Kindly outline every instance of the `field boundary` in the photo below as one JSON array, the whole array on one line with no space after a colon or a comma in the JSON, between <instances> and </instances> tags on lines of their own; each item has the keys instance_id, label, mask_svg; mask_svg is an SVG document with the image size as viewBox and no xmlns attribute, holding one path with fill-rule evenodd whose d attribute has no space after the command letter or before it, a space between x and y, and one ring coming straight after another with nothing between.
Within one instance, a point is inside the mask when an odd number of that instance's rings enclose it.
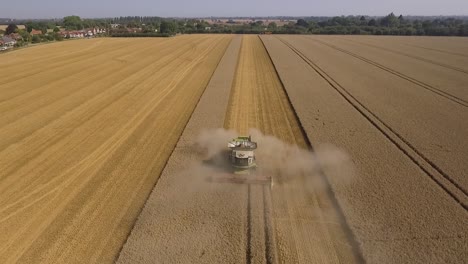
<instances>
[{"instance_id":1,"label":"field boundary","mask_svg":"<svg viewBox=\"0 0 468 264\"><path fill-rule=\"evenodd\" d=\"M394 75L410 82L419 86L436 94L454 102L465 107L468 107L468 101L446 92L428 84L406 75L383 65L374 61L341 48L335 46L331 44L318 40L310 38L306 39L311 40L339 51L349 55L358 59L374 66Z\"/></svg>"},{"instance_id":2,"label":"field boundary","mask_svg":"<svg viewBox=\"0 0 468 264\"><path fill-rule=\"evenodd\" d=\"M358 100L348 91L316 64L291 44L282 38L278 38L282 43L288 47L306 63L322 78L364 117L390 141L427 175L454 200L468 212L468 192L446 173L421 153L405 139L371 111Z\"/></svg>"},{"instance_id":3,"label":"field boundary","mask_svg":"<svg viewBox=\"0 0 468 264\"><path fill-rule=\"evenodd\" d=\"M342 208L338 202L330 183L324 172L322 168L319 168L318 171L321 178L325 181L326 187L326 192L337 213L339 218L341 222L341 226L352 248L353 253L360 263L365 263L363 256L362 250L358 244L356 237L354 233L350 227L347 221ZM260 35L259 37L266 51L276 73L280 81L282 87L292 111L300 128L301 132L308 147L310 151L314 152L314 148L310 140L307 135L306 131L302 124L295 108L292 102L288 92L280 75L272 59L271 55L264 42Z\"/></svg>"}]
</instances>

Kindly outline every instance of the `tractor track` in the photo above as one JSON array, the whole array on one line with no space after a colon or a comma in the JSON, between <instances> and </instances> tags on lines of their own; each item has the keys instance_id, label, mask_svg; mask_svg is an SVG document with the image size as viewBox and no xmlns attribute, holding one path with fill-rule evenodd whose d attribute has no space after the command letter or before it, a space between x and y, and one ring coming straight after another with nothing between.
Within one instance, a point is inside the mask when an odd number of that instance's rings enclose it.
<instances>
[{"instance_id":1,"label":"tractor track","mask_svg":"<svg viewBox=\"0 0 468 264\"><path fill-rule=\"evenodd\" d=\"M409 44L404 44L411 47L421 48L422 49L433 51L439 52L445 54L453 55L457 56L468 57L468 55L460 53L447 51L433 48L430 48L422 46Z\"/></svg>"},{"instance_id":2,"label":"tractor track","mask_svg":"<svg viewBox=\"0 0 468 264\"><path fill-rule=\"evenodd\" d=\"M251 184L248 184L247 191L247 218L246 243L246 264L250 264L252 261L252 213L251 202L252 204L251 195Z\"/></svg>"},{"instance_id":3,"label":"tractor track","mask_svg":"<svg viewBox=\"0 0 468 264\"><path fill-rule=\"evenodd\" d=\"M275 245L273 233L273 225L271 217L271 197L269 191L271 190L265 185L262 190L263 198L263 213L264 219L265 249L265 259L267 264L271 264L276 263L276 255L270 245ZM267 194L268 191L268 196Z\"/></svg>"},{"instance_id":4,"label":"tractor track","mask_svg":"<svg viewBox=\"0 0 468 264\"><path fill-rule=\"evenodd\" d=\"M412 55L402 52L390 49L380 46L367 43L365 43L350 39L348 41L371 47L378 49L384 50L392 53L404 56L418 60L431 64L446 68L452 70L460 72L468 75L468 71L464 69L456 67L425 58L418 56ZM346 40L348 39L340 38ZM461 54L456 54L459 55Z\"/></svg>"},{"instance_id":5,"label":"tractor track","mask_svg":"<svg viewBox=\"0 0 468 264\"><path fill-rule=\"evenodd\" d=\"M262 201L263 214L262 221L263 221L264 235L265 256L264 256L266 264L272 264L277 263L275 249L274 250L275 241L274 234L273 221L271 217L271 199L269 186L266 185L262 187L262 193L261 197ZM246 237L246 263L248 264L252 263L253 256L252 251L253 229L254 224L252 218L252 203L254 202L251 197L252 195L252 188L250 182L247 186L247 211L246 218L247 216Z\"/></svg>"},{"instance_id":6,"label":"tractor track","mask_svg":"<svg viewBox=\"0 0 468 264\"><path fill-rule=\"evenodd\" d=\"M444 91L429 84L423 82L397 71L383 65L374 61L361 56L354 53L325 42L323 41L305 37L305 39L311 40L319 43L341 52L349 55L358 59L374 66L414 84L447 99L465 107L468 107L468 101ZM362 45L367 45L366 43Z\"/></svg>"},{"instance_id":7,"label":"tractor track","mask_svg":"<svg viewBox=\"0 0 468 264\"><path fill-rule=\"evenodd\" d=\"M280 41L288 47L306 63L322 78L364 117L401 151L442 189L455 201L467 211L468 211L468 191L456 182L451 176L446 173L420 152L410 143L375 114L351 94L346 88L342 86L315 63L306 56L300 51L284 39L278 38Z\"/></svg>"},{"instance_id":8,"label":"tractor track","mask_svg":"<svg viewBox=\"0 0 468 264\"><path fill-rule=\"evenodd\" d=\"M319 175L321 179L325 184L325 189L326 194L334 208L340 220L343 231L346 237L352 248L353 253L359 263L365 263L361 250L359 246L355 235L351 229L345 218L343 210L339 204L331 188L331 185L323 170L320 167L319 171ZM313 152L314 151L314 147L308 136L306 131L304 127L301 122L296 110L292 102L288 92L285 87L284 83L272 59L272 57L262 38L259 35L259 38L267 54L271 64L275 72L278 77L282 89L296 121L298 125L303 138L308 149ZM272 257L273 262L269 263L276 263L277 257L276 252L273 252L266 256ZM273 223L267 224L267 220L265 220L265 228L269 227L272 228ZM270 219L266 217L269 213L265 210L265 219ZM265 196L264 192L264 202L266 202ZM272 245L276 245L275 241L271 241L275 243ZM270 237L274 239L274 236L270 236ZM268 240L265 239L267 245ZM265 205L264 208L269 208ZM270 200L271 202L271 195ZM273 206L269 207L272 208ZM268 253L268 246L267 251Z\"/></svg>"},{"instance_id":9,"label":"tractor track","mask_svg":"<svg viewBox=\"0 0 468 264\"><path fill-rule=\"evenodd\" d=\"M360 263L364 262L363 258L354 235L345 220L342 210L339 206L323 171L320 178L326 188L320 196L316 193L311 194L301 193L296 196L280 186L278 195L285 195L281 199L292 202L287 208L292 209L285 213L281 212L281 202L277 204L269 186L262 186L248 185L246 221L246 246L245 253L246 263L276 263L284 261L298 261L302 260L317 261L321 258L331 260L337 258L338 251L342 250L341 246L336 247L336 243L343 243L334 240L329 232L339 232L346 240L348 246L343 254L347 254ZM234 84L230 99L237 98L229 105L236 106L236 102L241 102L252 97L239 98L239 94L247 94L251 91L256 91L260 99L253 102L253 106L248 115L252 122L249 126L263 128L266 133L281 137L289 137L293 144L298 144L306 149L313 150L312 145L302 125L276 68L262 38L258 37L255 41L252 36L249 43L240 48L249 61L239 62L241 66L236 69L236 76L244 76L245 64L251 69L254 62L248 55L252 51L249 47L256 47L255 55L264 54L256 59L265 62L258 67L259 71L271 72L271 76L267 78L262 74L244 80L243 84ZM301 211L298 207L300 199L309 199L308 195L318 203L322 202L330 206L337 215L336 220L340 227L338 231L331 231L325 226L322 234L316 234L312 223L316 219L310 219L309 214L320 218L322 213L308 212L303 226L295 219L295 215ZM227 115L226 127L245 128L245 120L240 120L241 113L235 111ZM318 248L315 247L316 243L304 240L306 236L303 232L317 236L316 239L324 239L322 243L329 245ZM283 98L282 103L272 108L274 100L264 98L269 96ZM285 222L276 222L278 214L289 219L289 225L285 228ZM271 118L272 114L284 117L281 123ZM275 237L284 230L289 230L290 227L294 230L288 231L287 238L282 235ZM255 87L259 90L238 90L247 87ZM236 109L247 111L248 107L242 107L238 105ZM283 134L277 127L285 127ZM316 210L322 210L318 204Z\"/></svg>"}]
</instances>

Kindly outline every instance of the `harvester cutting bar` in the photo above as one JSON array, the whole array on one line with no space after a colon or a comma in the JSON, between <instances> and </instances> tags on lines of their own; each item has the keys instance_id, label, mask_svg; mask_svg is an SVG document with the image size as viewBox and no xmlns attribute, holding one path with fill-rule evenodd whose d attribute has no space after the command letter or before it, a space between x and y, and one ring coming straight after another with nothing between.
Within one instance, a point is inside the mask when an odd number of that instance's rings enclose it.
<instances>
[{"instance_id":1,"label":"harvester cutting bar","mask_svg":"<svg viewBox=\"0 0 468 264\"><path fill-rule=\"evenodd\" d=\"M245 184L252 184L271 185L272 181L271 182L271 177L267 176L259 175L254 175L248 174L244 175L225 173L220 173L210 177L207 179L211 182L224 183Z\"/></svg>"}]
</instances>

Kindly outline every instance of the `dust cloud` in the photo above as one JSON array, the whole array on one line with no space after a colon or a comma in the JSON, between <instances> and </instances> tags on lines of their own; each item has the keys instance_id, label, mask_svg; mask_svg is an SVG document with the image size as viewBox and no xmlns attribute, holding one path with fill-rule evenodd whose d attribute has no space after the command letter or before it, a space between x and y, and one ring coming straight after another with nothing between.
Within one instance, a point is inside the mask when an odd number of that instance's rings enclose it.
<instances>
[{"instance_id":1,"label":"dust cloud","mask_svg":"<svg viewBox=\"0 0 468 264\"><path fill-rule=\"evenodd\" d=\"M219 241L241 241L245 238L242 232L235 232L231 230L244 230L247 213L246 207L249 202L248 198L246 184L234 184L230 181L219 180L232 170L228 158L228 142L239 135L235 130L216 129L202 131L195 139L192 146L177 148L173 160L165 169L165 175L158 184L158 188L171 191L158 191L154 194L157 200L149 200L145 206L153 208L143 224L151 233L164 238L164 251L158 251L158 257L164 256L169 259L179 252L187 252L186 248L193 249L187 256L199 254L206 258L214 258L226 244L222 245ZM348 173L350 160L344 152L330 145L318 146L314 152L286 143L275 137L263 134L257 130L250 130L251 139L259 144L256 152L258 168L256 172L274 178L274 183L269 190L275 193L271 199L283 199L291 201L301 200L309 192L327 195L327 187L323 185L322 170L330 169ZM326 221L334 222L343 220L337 220L333 209L318 208L316 204L309 204L309 215L319 215ZM219 248L205 251L206 245L214 245ZM302 206L292 202L290 206ZM163 226L159 223L171 223ZM238 251L232 250L233 255ZM254 205L260 201L253 201Z\"/></svg>"},{"instance_id":2,"label":"dust cloud","mask_svg":"<svg viewBox=\"0 0 468 264\"><path fill-rule=\"evenodd\" d=\"M257 172L269 176L274 176L278 181L286 182L297 177L312 176L323 174L325 171L328 176L332 176L336 180L347 182L354 176L354 164L346 153L342 150L330 144L325 144L316 146L313 152L285 142L271 135L265 135L256 129L251 129L249 134L252 136L252 141L258 142L258 147L255 152L258 166ZM227 147L227 142L239 135L235 130L220 129L211 130L205 130L201 132L196 141L196 146L203 156L203 159L209 161L208 164L214 167L221 168L225 168L229 166L227 159L229 151Z\"/></svg>"}]
</instances>

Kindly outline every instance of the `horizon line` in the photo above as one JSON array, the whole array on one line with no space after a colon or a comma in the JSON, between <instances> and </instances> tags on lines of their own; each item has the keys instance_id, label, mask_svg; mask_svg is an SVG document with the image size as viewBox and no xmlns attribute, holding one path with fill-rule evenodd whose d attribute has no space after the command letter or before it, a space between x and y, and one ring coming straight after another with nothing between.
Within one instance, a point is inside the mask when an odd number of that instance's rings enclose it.
<instances>
[{"instance_id":1,"label":"horizon line","mask_svg":"<svg viewBox=\"0 0 468 264\"><path fill-rule=\"evenodd\" d=\"M83 19L106 19L124 17L157 17L171 19L171 18L180 19L189 18L187 19L220 18L282 18L280 17L289 18L296 18L319 17L343 17L351 16L384 17L391 13L393 13L397 16L401 15L394 12L390 12L390 13L383 15L352 14L330 15L267 15L243 16L239 15L235 16L213 16L215 15L207 16L169 16L147 15L129 15L109 16L93 17L81 16L76 14L66 15L62 17L28 17L18 18L4 17L0 16L0 19L17 20L28 20L26 19L35 20L62 19L68 16L78 16ZM424 15L404 14L400 14L408 17L468 17L468 14L448 15Z\"/></svg>"}]
</instances>

